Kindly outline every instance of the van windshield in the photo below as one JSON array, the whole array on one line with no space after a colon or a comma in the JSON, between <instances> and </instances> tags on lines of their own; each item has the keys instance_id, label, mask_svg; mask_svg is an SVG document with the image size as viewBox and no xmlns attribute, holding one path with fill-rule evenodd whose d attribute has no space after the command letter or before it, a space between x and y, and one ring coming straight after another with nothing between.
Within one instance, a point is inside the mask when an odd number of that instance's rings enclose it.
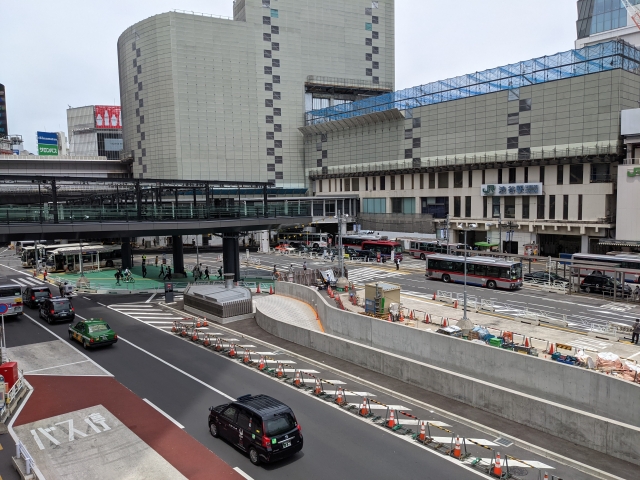
<instances>
[{"instance_id":1,"label":"van windshield","mask_svg":"<svg viewBox=\"0 0 640 480\"><path fill-rule=\"evenodd\" d=\"M70 303L67 299L67 301L59 301L53 302L54 311L58 312L62 311L66 311L70 310Z\"/></svg>"},{"instance_id":2,"label":"van windshield","mask_svg":"<svg viewBox=\"0 0 640 480\"><path fill-rule=\"evenodd\" d=\"M296 425L295 421L290 413L285 413L264 421L265 427L265 434L270 437L277 436L290 431L294 429Z\"/></svg>"},{"instance_id":3,"label":"van windshield","mask_svg":"<svg viewBox=\"0 0 640 480\"><path fill-rule=\"evenodd\" d=\"M20 287L16 285L15 287L11 286L6 286L0 287L0 297L12 297L21 296L21 291Z\"/></svg>"}]
</instances>

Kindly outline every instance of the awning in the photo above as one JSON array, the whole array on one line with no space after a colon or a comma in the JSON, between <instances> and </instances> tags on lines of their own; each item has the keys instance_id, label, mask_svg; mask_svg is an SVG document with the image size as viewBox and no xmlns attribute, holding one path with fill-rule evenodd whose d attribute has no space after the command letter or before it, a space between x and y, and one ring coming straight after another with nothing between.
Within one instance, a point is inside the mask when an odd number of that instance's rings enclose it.
<instances>
[{"instance_id":1,"label":"awning","mask_svg":"<svg viewBox=\"0 0 640 480\"><path fill-rule=\"evenodd\" d=\"M604 239L600 239L598 244L605 245L613 246L636 247L640 247L640 241L630 241L620 240Z\"/></svg>"},{"instance_id":2,"label":"awning","mask_svg":"<svg viewBox=\"0 0 640 480\"><path fill-rule=\"evenodd\" d=\"M476 241L475 246L482 247L492 247L499 246L499 244L497 243L479 242L477 242Z\"/></svg>"}]
</instances>

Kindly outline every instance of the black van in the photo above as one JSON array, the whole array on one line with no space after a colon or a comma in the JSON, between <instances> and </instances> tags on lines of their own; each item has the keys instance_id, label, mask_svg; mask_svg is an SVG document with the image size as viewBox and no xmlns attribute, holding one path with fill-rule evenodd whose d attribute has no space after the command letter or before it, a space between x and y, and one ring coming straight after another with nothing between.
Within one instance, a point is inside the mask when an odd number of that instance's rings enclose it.
<instances>
[{"instance_id":1,"label":"black van","mask_svg":"<svg viewBox=\"0 0 640 480\"><path fill-rule=\"evenodd\" d=\"M59 321L73 322L75 318L75 311L70 299L63 297L55 297L51 298L46 298L42 304L40 305L39 316L50 324Z\"/></svg>"},{"instance_id":2,"label":"black van","mask_svg":"<svg viewBox=\"0 0 640 480\"><path fill-rule=\"evenodd\" d=\"M52 298L52 294L48 286L30 286L26 287L22 294L23 298L23 303L31 308L39 308L39 305L44 302L48 298Z\"/></svg>"},{"instance_id":3,"label":"black van","mask_svg":"<svg viewBox=\"0 0 640 480\"><path fill-rule=\"evenodd\" d=\"M243 451L248 452L250 460L255 466L262 461L267 462L277 461L299 452L303 446L303 438L301 429L292 410L285 404L266 395L244 395L232 403L210 408L208 420L210 432L213 437L222 437Z\"/></svg>"}]
</instances>

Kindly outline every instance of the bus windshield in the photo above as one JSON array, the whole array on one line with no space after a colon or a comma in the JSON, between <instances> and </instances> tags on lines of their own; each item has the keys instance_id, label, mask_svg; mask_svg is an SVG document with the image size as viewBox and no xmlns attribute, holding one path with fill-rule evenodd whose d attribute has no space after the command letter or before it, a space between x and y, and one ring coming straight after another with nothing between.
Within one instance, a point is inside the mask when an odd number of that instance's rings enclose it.
<instances>
[{"instance_id":1,"label":"bus windshield","mask_svg":"<svg viewBox=\"0 0 640 480\"><path fill-rule=\"evenodd\" d=\"M516 280L522 278L522 264L516 264L511 267L511 278L512 280Z\"/></svg>"}]
</instances>

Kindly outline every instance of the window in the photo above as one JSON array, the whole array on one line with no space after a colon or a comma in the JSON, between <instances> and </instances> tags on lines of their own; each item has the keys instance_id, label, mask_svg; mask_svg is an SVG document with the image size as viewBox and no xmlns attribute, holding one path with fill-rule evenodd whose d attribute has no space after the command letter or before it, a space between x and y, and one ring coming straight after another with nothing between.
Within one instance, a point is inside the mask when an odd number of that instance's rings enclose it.
<instances>
[{"instance_id":1,"label":"window","mask_svg":"<svg viewBox=\"0 0 640 480\"><path fill-rule=\"evenodd\" d=\"M379 32L375 31L372 31L372 39L379 39Z\"/></svg>"},{"instance_id":2,"label":"window","mask_svg":"<svg viewBox=\"0 0 640 480\"><path fill-rule=\"evenodd\" d=\"M274 131L277 132L282 132L282 125L280 124L274 124Z\"/></svg>"},{"instance_id":3,"label":"window","mask_svg":"<svg viewBox=\"0 0 640 480\"><path fill-rule=\"evenodd\" d=\"M503 174L502 169L498 169L498 184L502 184L503 182Z\"/></svg>"},{"instance_id":4,"label":"window","mask_svg":"<svg viewBox=\"0 0 640 480\"><path fill-rule=\"evenodd\" d=\"M281 116L281 108L274 108L274 116Z\"/></svg>"},{"instance_id":5,"label":"window","mask_svg":"<svg viewBox=\"0 0 640 480\"><path fill-rule=\"evenodd\" d=\"M530 203L530 197L528 196L523 196L522 199L522 218L525 219L529 219Z\"/></svg>"},{"instance_id":6,"label":"window","mask_svg":"<svg viewBox=\"0 0 640 480\"><path fill-rule=\"evenodd\" d=\"M272 59L272 66L275 67L280 67L280 60L278 59Z\"/></svg>"},{"instance_id":7,"label":"window","mask_svg":"<svg viewBox=\"0 0 640 480\"><path fill-rule=\"evenodd\" d=\"M271 29L271 33L274 34L279 34L279 27L277 26L272 26Z\"/></svg>"},{"instance_id":8,"label":"window","mask_svg":"<svg viewBox=\"0 0 640 480\"><path fill-rule=\"evenodd\" d=\"M417 117L412 119L412 124L413 128L420 128L421 126L421 118L419 117Z\"/></svg>"},{"instance_id":9,"label":"window","mask_svg":"<svg viewBox=\"0 0 640 480\"><path fill-rule=\"evenodd\" d=\"M270 48L274 51L278 51L280 50L279 47L279 43L275 42L272 42L272 48Z\"/></svg>"},{"instance_id":10,"label":"window","mask_svg":"<svg viewBox=\"0 0 640 480\"><path fill-rule=\"evenodd\" d=\"M362 200L362 212L365 213L379 214L380 213L386 213L386 198L366 198Z\"/></svg>"},{"instance_id":11,"label":"window","mask_svg":"<svg viewBox=\"0 0 640 480\"><path fill-rule=\"evenodd\" d=\"M400 175L400 189L403 190L405 189L405 177L404 175Z\"/></svg>"},{"instance_id":12,"label":"window","mask_svg":"<svg viewBox=\"0 0 640 480\"><path fill-rule=\"evenodd\" d=\"M145 132L141 132L141 140L145 140L146 139L146 135Z\"/></svg>"},{"instance_id":13,"label":"window","mask_svg":"<svg viewBox=\"0 0 640 480\"><path fill-rule=\"evenodd\" d=\"M435 189L436 187L436 177L435 172L431 172L427 175L429 175L428 186L429 189Z\"/></svg>"},{"instance_id":14,"label":"window","mask_svg":"<svg viewBox=\"0 0 640 480\"><path fill-rule=\"evenodd\" d=\"M473 187L473 172L474 171L470 170L468 172L468 187L471 188Z\"/></svg>"},{"instance_id":15,"label":"window","mask_svg":"<svg viewBox=\"0 0 640 480\"><path fill-rule=\"evenodd\" d=\"M528 173L529 175L529 171L528 167L524 167L524 183L528 183L529 182L529 178Z\"/></svg>"},{"instance_id":16,"label":"window","mask_svg":"<svg viewBox=\"0 0 640 480\"><path fill-rule=\"evenodd\" d=\"M277 180L281 180L285 177L284 176L283 172L276 172L275 175L275 179Z\"/></svg>"},{"instance_id":17,"label":"window","mask_svg":"<svg viewBox=\"0 0 640 480\"><path fill-rule=\"evenodd\" d=\"M504 218L513 219L515 218L515 209L516 211L515 203L516 197L510 196L508 196L504 198L504 214L505 212Z\"/></svg>"},{"instance_id":18,"label":"window","mask_svg":"<svg viewBox=\"0 0 640 480\"><path fill-rule=\"evenodd\" d=\"M421 213L426 214L431 214L435 218L446 218L447 214L449 214L449 197L422 197L421 200Z\"/></svg>"},{"instance_id":19,"label":"window","mask_svg":"<svg viewBox=\"0 0 640 480\"><path fill-rule=\"evenodd\" d=\"M273 75L272 80L274 84L280 84L280 76L278 75Z\"/></svg>"},{"instance_id":20,"label":"window","mask_svg":"<svg viewBox=\"0 0 640 480\"><path fill-rule=\"evenodd\" d=\"M372 31L372 23L366 22L365 25L365 30L368 31Z\"/></svg>"},{"instance_id":21,"label":"window","mask_svg":"<svg viewBox=\"0 0 640 480\"><path fill-rule=\"evenodd\" d=\"M549 198L549 214L548 218L551 220L555 219L555 211L556 207L555 200L555 195L550 195Z\"/></svg>"},{"instance_id":22,"label":"window","mask_svg":"<svg viewBox=\"0 0 640 480\"><path fill-rule=\"evenodd\" d=\"M524 148L519 148L518 151L518 159L521 160L527 160L531 158L531 149L528 147Z\"/></svg>"},{"instance_id":23,"label":"window","mask_svg":"<svg viewBox=\"0 0 640 480\"><path fill-rule=\"evenodd\" d=\"M271 99L265 99L265 107L273 107L273 100Z\"/></svg>"},{"instance_id":24,"label":"window","mask_svg":"<svg viewBox=\"0 0 640 480\"><path fill-rule=\"evenodd\" d=\"M235 422L237 411L237 410L235 406L229 406L223 411L222 415L227 419L230 421Z\"/></svg>"},{"instance_id":25,"label":"window","mask_svg":"<svg viewBox=\"0 0 640 480\"><path fill-rule=\"evenodd\" d=\"M507 124L510 125L518 125L519 123L519 113L510 113L512 114L508 114Z\"/></svg>"},{"instance_id":26,"label":"window","mask_svg":"<svg viewBox=\"0 0 640 480\"><path fill-rule=\"evenodd\" d=\"M463 186L463 172L461 171L455 171L454 174L454 188L462 188Z\"/></svg>"},{"instance_id":27,"label":"window","mask_svg":"<svg viewBox=\"0 0 640 480\"><path fill-rule=\"evenodd\" d=\"M520 93L519 88L515 88L508 91L508 101L515 101L519 100L520 96Z\"/></svg>"},{"instance_id":28,"label":"window","mask_svg":"<svg viewBox=\"0 0 640 480\"><path fill-rule=\"evenodd\" d=\"M139 99L139 107L143 107L144 106L144 102L143 99Z\"/></svg>"},{"instance_id":29,"label":"window","mask_svg":"<svg viewBox=\"0 0 640 480\"><path fill-rule=\"evenodd\" d=\"M454 199L454 217L458 218L461 217L461 197L459 196L455 196Z\"/></svg>"},{"instance_id":30,"label":"window","mask_svg":"<svg viewBox=\"0 0 640 480\"><path fill-rule=\"evenodd\" d=\"M379 54L379 47L375 46L373 47L372 48L372 53L375 54Z\"/></svg>"},{"instance_id":31,"label":"window","mask_svg":"<svg viewBox=\"0 0 640 480\"><path fill-rule=\"evenodd\" d=\"M141 115L140 118L140 124L144 124L145 123L145 119L144 115Z\"/></svg>"},{"instance_id":32,"label":"window","mask_svg":"<svg viewBox=\"0 0 640 480\"><path fill-rule=\"evenodd\" d=\"M516 168L509 168L508 172L509 178L509 184L516 183Z\"/></svg>"},{"instance_id":33,"label":"window","mask_svg":"<svg viewBox=\"0 0 640 480\"><path fill-rule=\"evenodd\" d=\"M482 184L486 184L486 170L482 170Z\"/></svg>"},{"instance_id":34,"label":"window","mask_svg":"<svg viewBox=\"0 0 640 480\"><path fill-rule=\"evenodd\" d=\"M272 132L266 132L266 139L269 140L273 140L274 138L274 133Z\"/></svg>"},{"instance_id":35,"label":"window","mask_svg":"<svg viewBox=\"0 0 640 480\"><path fill-rule=\"evenodd\" d=\"M351 183L352 191L356 192L359 191L359 178L356 177L351 179Z\"/></svg>"},{"instance_id":36,"label":"window","mask_svg":"<svg viewBox=\"0 0 640 480\"><path fill-rule=\"evenodd\" d=\"M281 100L281 92L273 92L273 99L276 100Z\"/></svg>"},{"instance_id":37,"label":"window","mask_svg":"<svg viewBox=\"0 0 640 480\"><path fill-rule=\"evenodd\" d=\"M545 197L544 195L540 195L538 196L537 197L537 219L541 220L545 218Z\"/></svg>"},{"instance_id":38,"label":"window","mask_svg":"<svg viewBox=\"0 0 640 480\"><path fill-rule=\"evenodd\" d=\"M271 25L271 18L267 16L263 16L262 18L263 22L263 25Z\"/></svg>"},{"instance_id":39,"label":"window","mask_svg":"<svg viewBox=\"0 0 640 480\"><path fill-rule=\"evenodd\" d=\"M384 176L380 176L380 190L383 191L384 191L386 186L386 181L385 183L386 177ZM374 184L374 191L375 189L375 182Z\"/></svg>"},{"instance_id":40,"label":"window","mask_svg":"<svg viewBox=\"0 0 640 480\"><path fill-rule=\"evenodd\" d=\"M276 9L271 9L270 12L271 17L274 18L279 18L279 11Z\"/></svg>"},{"instance_id":41,"label":"window","mask_svg":"<svg viewBox=\"0 0 640 480\"><path fill-rule=\"evenodd\" d=\"M271 34L269 33L263 33L263 41L271 42Z\"/></svg>"},{"instance_id":42,"label":"window","mask_svg":"<svg viewBox=\"0 0 640 480\"><path fill-rule=\"evenodd\" d=\"M419 177L419 187L420 189L424 189L424 174L420 174Z\"/></svg>"},{"instance_id":43,"label":"window","mask_svg":"<svg viewBox=\"0 0 640 480\"><path fill-rule=\"evenodd\" d=\"M318 168L322 167L322 159L317 159L317 166Z\"/></svg>"},{"instance_id":44,"label":"window","mask_svg":"<svg viewBox=\"0 0 640 480\"><path fill-rule=\"evenodd\" d=\"M569 216L569 195L563 195L563 220L568 220Z\"/></svg>"},{"instance_id":45,"label":"window","mask_svg":"<svg viewBox=\"0 0 640 480\"><path fill-rule=\"evenodd\" d=\"M366 53L365 56L365 60L368 61L372 61L372 57L373 58L371 53Z\"/></svg>"},{"instance_id":46,"label":"window","mask_svg":"<svg viewBox=\"0 0 640 480\"><path fill-rule=\"evenodd\" d=\"M517 149L518 147L519 137L508 137L507 140L507 149Z\"/></svg>"},{"instance_id":47,"label":"window","mask_svg":"<svg viewBox=\"0 0 640 480\"><path fill-rule=\"evenodd\" d=\"M265 91L272 91L273 88L273 84L271 83L265 83Z\"/></svg>"},{"instance_id":48,"label":"window","mask_svg":"<svg viewBox=\"0 0 640 480\"><path fill-rule=\"evenodd\" d=\"M246 412L242 411L239 411L237 421L237 425L242 429L246 431L250 431L250 425L251 421L249 416Z\"/></svg>"},{"instance_id":49,"label":"window","mask_svg":"<svg viewBox=\"0 0 640 480\"><path fill-rule=\"evenodd\" d=\"M274 117L272 116L266 116L266 123L270 124L274 123Z\"/></svg>"},{"instance_id":50,"label":"window","mask_svg":"<svg viewBox=\"0 0 640 480\"><path fill-rule=\"evenodd\" d=\"M269 8L270 6L270 0L262 0L262 7Z\"/></svg>"},{"instance_id":51,"label":"window","mask_svg":"<svg viewBox=\"0 0 640 480\"><path fill-rule=\"evenodd\" d=\"M372 69L368 68L366 70L366 76L372 76L373 72L372 74Z\"/></svg>"},{"instance_id":52,"label":"window","mask_svg":"<svg viewBox=\"0 0 640 480\"><path fill-rule=\"evenodd\" d=\"M321 134L321 141L323 142L327 142L328 140L328 135L326 134Z\"/></svg>"},{"instance_id":53,"label":"window","mask_svg":"<svg viewBox=\"0 0 640 480\"><path fill-rule=\"evenodd\" d=\"M371 7L367 7L366 9L365 7L365 15L371 16L372 14L372 9Z\"/></svg>"},{"instance_id":54,"label":"window","mask_svg":"<svg viewBox=\"0 0 640 480\"><path fill-rule=\"evenodd\" d=\"M413 148L420 148L421 146L421 138L414 138L412 144L413 142Z\"/></svg>"},{"instance_id":55,"label":"window","mask_svg":"<svg viewBox=\"0 0 640 480\"><path fill-rule=\"evenodd\" d=\"M369 178L367 177L365 177L365 191L369 191ZM375 183L375 176L372 180L372 183Z\"/></svg>"},{"instance_id":56,"label":"window","mask_svg":"<svg viewBox=\"0 0 640 480\"><path fill-rule=\"evenodd\" d=\"M372 16L372 23L375 24L379 24L379 17L377 16Z\"/></svg>"},{"instance_id":57,"label":"window","mask_svg":"<svg viewBox=\"0 0 640 480\"><path fill-rule=\"evenodd\" d=\"M439 172L438 175L438 188L448 188L449 186L449 172Z\"/></svg>"},{"instance_id":58,"label":"window","mask_svg":"<svg viewBox=\"0 0 640 480\"><path fill-rule=\"evenodd\" d=\"M396 178L395 175L391 175L390 178L390 188L391 190L395 190L397 188L395 187L396 181L395 183Z\"/></svg>"},{"instance_id":59,"label":"window","mask_svg":"<svg viewBox=\"0 0 640 480\"><path fill-rule=\"evenodd\" d=\"M328 150L323 150L322 153L322 158L324 159L328 158Z\"/></svg>"},{"instance_id":60,"label":"window","mask_svg":"<svg viewBox=\"0 0 640 480\"><path fill-rule=\"evenodd\" d=\"M272 73L272 67L266 66L264 68L264 74L267 75L271 75Z\"/></svg>"},{"instance_id":61,"label":"window","mask_svg":"<svg viewBox=\"0 0 640 480\"><path fill-rule=\"evenodd\" d=\"M520 124L519 127L519 136L527 136L531 134L531 125L530 123L526 123L524 124Z\"/></svg>"},{"instance_id":62,"label":"window","mask_svg":"<svg viewBox=\"0 0 640 480\"><path fill-rule=\"evenodd\" d=\"M500 218L501 216L501 202L500 197L491 197L492 201L492 217L495 218Z\"/></svg>"},{"instance_id":63,"label":"window","mask_svg":"<svg viewBox=\"0 0 640 480\"><path fill-rule=\"evenodd\" d=\"M413 173L411 176L411 188L412 190L415 189L415 176Z\"/></svg>"},{"instance_id":64,"label":"window","mask_svg":"<svg viewBox=\"0 0 640 480\"><path fill-rule=\"evenodd\" d=\"M368 46L372 46L372 39L370 38L366 38L365 41L365 45Z\"/></svg>"},{"instance_id":65,"label":"window","mask_svg":"<svg viewBox=\"0 0 640 480\"><path fill-rule=\"evenodd\" d=\"M530 99L521 99L519 102L519 111L522 112L526 111L530 111L532 107L532 100Z\"/></svg>"},{"instance_id":66,"label":"window","mask_svg":"<svg viewBox=\"0 0 640 480\"><path fill-rule=\"evenodd\" d=\"M539 169L539 182L543 184L544 186L545 180L545 168L544 166L540 166Z\"/></svg>"},{"instance_id":67,"label":"window","mask_svg":"<svg viewBox=\"0 0 640 480\"><path fill-rule=\"evenodd\" d=\"M267 148L267 155L270 156L274 156L275 154L275 149L273 148Z\"/></svg>"},{"instance_id":68,"label":"window","mask_svg":"<svg viewBox=\"0 0 640 480\"><path fill-rule=\"evenodd\" d=\"M264 50L263 54L264 56L264 58L272 58L272 54L271 50Z\"/></svg>"},{"instance_id":69,"label":"window","mask_svg":"<svg viewBox=\"0 0 640 480\"><path fill-rule=\"evenodd\" d=\"M471 216L471 201L472 197L470 196L465 196L465 216L466 218L470 218Z\"/></svg>"},{"instance_id":70,"label":"window","mask_svg":"<svg viewBox=\"0 0 640 480\"><path fill-rule=\"evenodd\" d=\"M581 194L579 195L578 196L578 220L582 220L583 201L583 195Z\"/></svg>"},{"instance_id":71,"label":"window","mask_svg":"<svg viewBox=\"0 0 640 480\"><path fill-rule=\"evenodd\" d=\"M282 164L283 162L283 157L281 156L275 156L275 163L278 164Z\"/></svg>"},{"instance_id":72,"label":"window","mask_svg":"<svg viewBox=\"0 0 640 480\"><path fill-rule=\"evenodd\" d=\"M584 167L581 163L576 165L571 165L570 168L570 184L582 184L583 182L583 177Z\"/></svg>"},{"instance_id":73,"label":"window","mask_svg":"<svg viewBox=\"0 0 640 480\"><path fill-rule=\"evenodd\" d=\"M277 148L282 148L282 140L274 140L274 147Z\"/></svg>"},{"instance_id":74,"label":"window","mask_svg":"<svg viewBox=\"0 0 640 480\"><path fill-rule=\"evenodd\" d=\"M563 180L564 166L562 165L558 165L557 168L557 185L563 185Z\"/></svg>"},{"instance_id":75,"label":"window","mask_svg":"<svg viewBox=\"0 0 640 480\"><path fill-rule=\"evenodd\" d=\"M487 218L488 214L488 201L490 197L483 197L483 218Z\"/></svg>"},{"instance_id":76,"label":"window","mask_svg":"<svg viewBox=\"0 0 640 480\"><path fill-rule=\"evenodd\" d=\"M410 159L413 158L413 150L411 149L405 149L405 154L404 158L406 159Z\"/></svg>"}]
</instances>

